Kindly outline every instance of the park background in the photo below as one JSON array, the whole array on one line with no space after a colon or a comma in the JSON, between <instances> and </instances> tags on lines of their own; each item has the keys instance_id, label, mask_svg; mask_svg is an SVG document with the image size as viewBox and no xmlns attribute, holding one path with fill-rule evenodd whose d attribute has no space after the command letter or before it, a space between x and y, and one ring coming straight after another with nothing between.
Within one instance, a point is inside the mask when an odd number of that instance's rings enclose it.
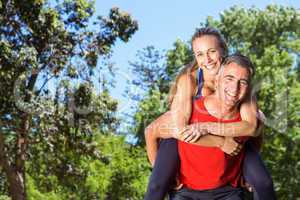
<instances>
[{"instance_id":1,"label":"park background","mask_svg":"<svg viewBox=\"0 0 300 200\"><path fill-rule=\"evenodd\" d=\"M190 47L190 39L196 27L211 26L218 28L228 42L231 52L238 51L250 57L256 66L255 88L260 108L266 115L265 141L262 151L262 156L273 177L277 194L280 200L298 200L300 196L300 125L300 53L300 5L299 1L148 1L124 1L52 0L0 0L0 159L0 199L60 199L139 200L143 198L151 168L147 160L145 151L144 128L154 119L167 110L166 100L170 84L182 66L193 59Z\"/></svg>"}]
</instances>

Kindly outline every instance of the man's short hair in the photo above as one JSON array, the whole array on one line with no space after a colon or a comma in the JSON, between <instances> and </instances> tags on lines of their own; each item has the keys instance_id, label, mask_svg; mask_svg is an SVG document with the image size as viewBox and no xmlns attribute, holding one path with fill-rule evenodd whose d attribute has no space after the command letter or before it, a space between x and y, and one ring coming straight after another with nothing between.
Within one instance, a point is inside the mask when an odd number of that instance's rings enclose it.
<instances>
[{"instance_id":1,"label":"man's short hair","mask_svg":"<svg viewBox=\"0 0 300 200\"><path fill-rule=\"evenodd\" d=\"M220 71L222 71L224 67L225 67L231 63L235 63L240 66L248 70L249 74L250 74L249 77L250 81L252 79L255 73L255 69L253 64L250 59L246 56L243 55L239 53L235 53L235 54L230 55L226 57L222 63Z\"/></svg>"}]
</instances>

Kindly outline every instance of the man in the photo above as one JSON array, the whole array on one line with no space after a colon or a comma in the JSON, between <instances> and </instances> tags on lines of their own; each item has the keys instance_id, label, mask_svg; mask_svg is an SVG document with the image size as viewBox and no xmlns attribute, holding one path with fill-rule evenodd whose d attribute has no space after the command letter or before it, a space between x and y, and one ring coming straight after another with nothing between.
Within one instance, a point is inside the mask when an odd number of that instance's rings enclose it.
<instances>
[{"instance_id":1,"label":"man","mask_svg":"<svg viewBox=\"0 0 300 200\"><path fill-rule=\"evenodd\" d=\"M179 141L178 146L181 164L180 171L180 181L183 183L184 187L178 191L174 191L171 200L209 200L213 199L224 200L238 200L243 199L243 193L239 185L241 174L241 165L244 158L244 149L241 149L240 153L235 156L231 156L225 153L218 147L206 147ZM193 104L193 110L190 122L191 124L199 122L209 124L209 122L221 122L225 123L242 121L239 111L240 104L250 91L250 82L254 71L252 63L247 57L240 55L233 55L226 58L223 63L216 79L216 91L211 95L195 100ZM235 139L244 144L248 137L239 137ZM211 137L209 135L201 137Z\"/></svg>"}]
</instances>

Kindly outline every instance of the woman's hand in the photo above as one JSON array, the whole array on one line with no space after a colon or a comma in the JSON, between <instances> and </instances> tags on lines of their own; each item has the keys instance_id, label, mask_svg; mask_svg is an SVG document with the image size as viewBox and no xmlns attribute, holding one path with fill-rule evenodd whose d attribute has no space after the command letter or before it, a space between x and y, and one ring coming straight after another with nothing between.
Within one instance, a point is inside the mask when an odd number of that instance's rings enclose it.
<instances>
[{"instance_id":1,"label":"woman's hand","mask_svg":"<svg viewBox=\"0 0 300 200\"><path fill-rule=\"evenodd\" d=\"M241 150L243 146L243 145L239 143L232 137L225 137L224 140L224 142L222 146L220 146L220 149L227 154L232 155L230 156L234 156L238 155Z\"/></svg>"},{"instance_id":2,"label":"woman's hand","mask_svg":"<svg viewBox=\"0 0 300 200\"><path fill-rule=\"evenodd\" d=\"M181 131L178 139L184 141L188 143L193 143L197 141L201 136L208 134L208 132L206 128L199 123L193 123L195 124L191 124L185 127L184 130Z\"/></svg>"}]
</instances>

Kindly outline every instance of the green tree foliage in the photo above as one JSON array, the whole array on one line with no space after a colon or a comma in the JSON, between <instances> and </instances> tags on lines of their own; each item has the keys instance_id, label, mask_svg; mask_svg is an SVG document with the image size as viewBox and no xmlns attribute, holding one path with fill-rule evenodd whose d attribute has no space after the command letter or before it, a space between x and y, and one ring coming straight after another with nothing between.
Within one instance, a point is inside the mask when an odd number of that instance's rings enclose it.
<instances>
[{"instance_id":1,"label":"green tree foliage","mask_svg":"<svg viewBox=\"0 0 300 200\"><path fill-rule=\"evenodd\" d=\"M76 200L103 199L109 200L114 199L124 200L129 199L137 200L142 199L145 192L146 185L150 171L145 152L143 148L133 146L125 142L125 138L121 136L97 134L95 134L93 140L96 154L98 154L98 158L88 155L79 157L73 154L71 157L76 156L76 165L71 165L69 158L68 161L70 167L76 167L76 169L68 169L67 174L63 179L71 179L69 180L59 180L61 176L54 174L54 170L49 171L47 166L40 166L40 168L48 169L46 170L33 171L29 174L33 177L28 177L28 193L29 199L35 200L40 199L59 199L63 200L76 199ZM69 152L64 155L70 156ZM46 163L41 161L38 163ZM64 166L64 163L59 164Z\"/></svg>"},{"instance_id":2,"label":"green tree foliage","mask_svg":"<svg viewBox=\"0 0 300 200\"><path fill-rule=\"evenodd\" d=\"M30 0L26 1L14 0L10 1L2 0L0 4L0 104L0 147L1 193L8 195L15 199L26 199L26 186L29 194L39 199L45 193L51 193L49 199L73 199L68 195L72 192L77 195L76 191L87 176L86 168L80 168L80 162L88 157L100 160L104 158L97 151L97 147L93 143L93 131L104 133L113 130L118 126L118 121L114 114L117 104L109 95L106 89L101 93L94 93L97 73L108 66L99 63L99 58L103 61L110 56L112 48L118 38L126 43L138 27L136 21L132 19L130 15L116 8L112 8L107 17L100 16L92 22L90 20L94 13L94 1L86 0L73 0L51 1L51 4L43 0ZM60 191L67 193L60 197L54 195ZM45 87L52 80L52 92L49 87ZM51 95L54 90L55 95Z\"/></svg>"},{"instance_id":3,"label":"green tree foliage","mask_svg":"<svg viewBox=\"0 0 300 200\"><path fill-rule=\"evenodd\" d=\"M299 94L300 90L299 74L300 28L300 11L293 8L271 5L264 10L260 10L255 8L246 9L238 7L233 7L223 12L218 20L208 17L206 22L201 24L204 26L213 26L220 30L229 44L230 52L234 52L238 51L250 57L256 66L256 74L253 89L257 94L260 109L266 114L267 120L265 132L265 140L262 154L266 164L271 173L274 180L277 193L279 199L295 199L299 198L300 191L298 186L300 178L299 173L300 140L299 133L300 122L299 107L300 98ZM140 144L144 145L143 133L143 129L161 113L168 109L163 107L161 102L167 94L167 90L161 90L154 80L152 88L159 88L154 91L150 89L148 93L140 103L134 116L135 121L134 128L135 132ZM193 58L188 43L176 41L173 48L167 52L165 63L162 68L164 76L168 77L173 80L181 66L189 62ZM143 66L138 69L143 70Z\"/></svg>"}]
</instances>

